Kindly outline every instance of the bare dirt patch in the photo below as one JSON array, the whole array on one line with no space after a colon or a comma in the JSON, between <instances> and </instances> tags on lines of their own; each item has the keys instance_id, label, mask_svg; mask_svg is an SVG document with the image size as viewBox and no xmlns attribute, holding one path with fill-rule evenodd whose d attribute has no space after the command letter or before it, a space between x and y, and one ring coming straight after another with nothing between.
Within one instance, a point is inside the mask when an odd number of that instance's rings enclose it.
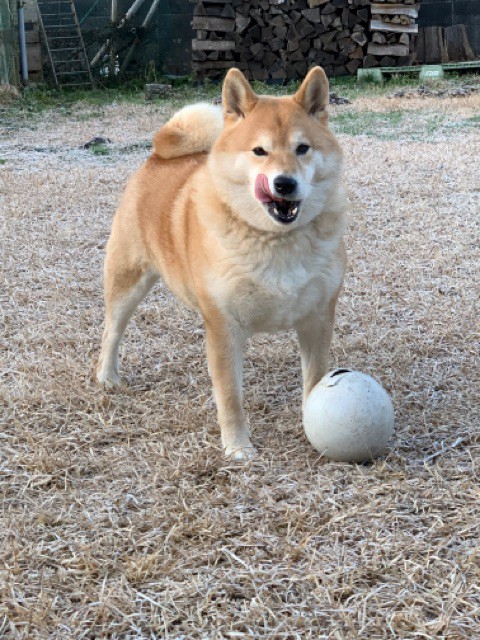
<instances>
[{"instance_id":1,"label":"bare dirt patch","mask_svg":"<svg viewBox=\"0 0 480 640\"><path fill-rule=\"evenodd\" d=\"M220 640L224 638L402 638L480 638L479 491L479 284L480 266L479 95L435 101L361 99L347 108L350 120L342 120L334 107L334 123L345 149L352 206L348 236L349 269L339 307L331 364L357 368L377 377L394 397L398 425L388 456L367 467L323 461L307 443L301 424L300 369L294 335L260 336L249 344L245 375L246 405L259 458L243 467L222 460L199 318L179 305L164 287L158 286L137 313L124 342L121 367L126 384L121 393L103 393L92 378L103 318L101 268L111 217L128 175L147 155L150 136L171 111L171 106L123 104L96 109L80 105L74 115L50 112L2 132L0 142L2 288L0 292L0 401L3 409L0 437L0 638L153 638ZM458 126L430 132L430 116L439 110ZM81 147L96 135L113 140L103 155ZM378 137L368 115L383 110L387 114ZM393 114L408 107L408 121ZM411 122L422 135L411 136Z\"/></svg>"}]
</instances>

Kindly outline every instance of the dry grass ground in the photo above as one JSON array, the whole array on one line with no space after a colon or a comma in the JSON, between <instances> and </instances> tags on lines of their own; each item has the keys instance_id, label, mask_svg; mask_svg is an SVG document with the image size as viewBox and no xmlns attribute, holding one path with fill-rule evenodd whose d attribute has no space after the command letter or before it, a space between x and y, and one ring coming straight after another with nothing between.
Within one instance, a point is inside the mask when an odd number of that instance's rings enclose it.
<instances>
[{"instance_id":1,"label":"dry grass ground","mask_svg":"<svg viewBox=\"0 0 480 640\"><path fill-rule=\"evenodd\" d=\"M1 218L0 453L0 638L221 640L230 638L309 639L480 639L479 343L480 209L480 95L442 100L361 98L350 106L333 109L333 119L345 149L352 206L348 236L349 269L339 307L331 363L355 367L376 376L394 397L398 425L388 455L368 466L333 463L321 459L305 440L301 423L299 359L293 335L263 336L250 341L246 365L246 404L259 454L249 465L233 465L222 459L199 319L176 302L165 288L158 286L136 315L123 344L121 368L127 385L120 393L103 393L92 378L102 325L102 259L112 214L128 175L145 157L150 136L171 111L171 105L121 103L102 107L81 104L65 113L60 109L5 120L0 139ZM97 134L113 140L107 148L84 150L79 146Z\"/></svg>"}]
</instances>

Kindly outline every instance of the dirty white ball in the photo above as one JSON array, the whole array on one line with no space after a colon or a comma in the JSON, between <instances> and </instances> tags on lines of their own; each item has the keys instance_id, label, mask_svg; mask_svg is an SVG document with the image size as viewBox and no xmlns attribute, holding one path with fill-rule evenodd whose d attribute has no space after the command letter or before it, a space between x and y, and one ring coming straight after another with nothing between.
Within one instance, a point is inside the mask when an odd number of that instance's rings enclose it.
<instances>
[{"instance_id":1,"label":"dirty white ball","mask_svg":"<svg viewBox=\"0 0 480 640\"><path fill-rule=\"evenodd\" d=\"M325 375L310 393L304 405L303 418L306 436L315 449L330 459L338 461L364 462L373 459L384 451L394 428L394 410L389 396L382 386L371 377L361 372L344 369L336 369Z\"/></svg>"}]
</instances>

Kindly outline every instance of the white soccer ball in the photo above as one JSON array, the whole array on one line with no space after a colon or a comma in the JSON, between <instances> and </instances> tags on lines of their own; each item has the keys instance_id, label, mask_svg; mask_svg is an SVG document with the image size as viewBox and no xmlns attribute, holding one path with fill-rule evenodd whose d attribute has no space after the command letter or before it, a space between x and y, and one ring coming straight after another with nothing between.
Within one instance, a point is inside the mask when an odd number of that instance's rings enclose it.
<instances>
[{"instance_id":1,"label":"white soccer ball","mask_svg":"<svg viewBox=\"0 0 480 640\"><path fill-rule=\"evenodd\" d=\"M330 459L337 461L366 462L383 453L394 429L394 411L390 397L380 384L371 377L363 373L346 369L336 369L325 375L311 391L304 405L303 419L306 436L315 449Z\"/></svg>"}]
</instances>

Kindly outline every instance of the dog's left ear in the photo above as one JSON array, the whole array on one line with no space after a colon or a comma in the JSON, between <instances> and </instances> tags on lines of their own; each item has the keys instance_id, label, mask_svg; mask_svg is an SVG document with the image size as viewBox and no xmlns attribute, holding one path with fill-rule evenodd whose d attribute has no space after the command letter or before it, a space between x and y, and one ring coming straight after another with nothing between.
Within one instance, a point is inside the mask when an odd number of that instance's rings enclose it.
<instances>
[{"instance_id":1,"label":"dog's left ear","mask_svg":"<svg viewBox=\"0 0 480 640\"><path fill-rule=\"evenodd\" d=\"M258 97L251 88L247 80L241 71L235 68L231 68L227 74L224 81L222 93L222 99L224 115L227 118L237 119L246 116L248 112L252 110L258 101Z\"/></svg>"},{"instance_id":2,"label":"dog's left ear","mask_svg":"<svg viewBox=\"0 0 480 640\"><path fill-rule=\"evenodd\" d=\"M308 114L314 117L319 117L325 109L329 102L329 87L328 80L324 71L321 67L317 66L310 70L297 92L293 97L294 101L298 103Z\"/></svg>"}]
</instances>

